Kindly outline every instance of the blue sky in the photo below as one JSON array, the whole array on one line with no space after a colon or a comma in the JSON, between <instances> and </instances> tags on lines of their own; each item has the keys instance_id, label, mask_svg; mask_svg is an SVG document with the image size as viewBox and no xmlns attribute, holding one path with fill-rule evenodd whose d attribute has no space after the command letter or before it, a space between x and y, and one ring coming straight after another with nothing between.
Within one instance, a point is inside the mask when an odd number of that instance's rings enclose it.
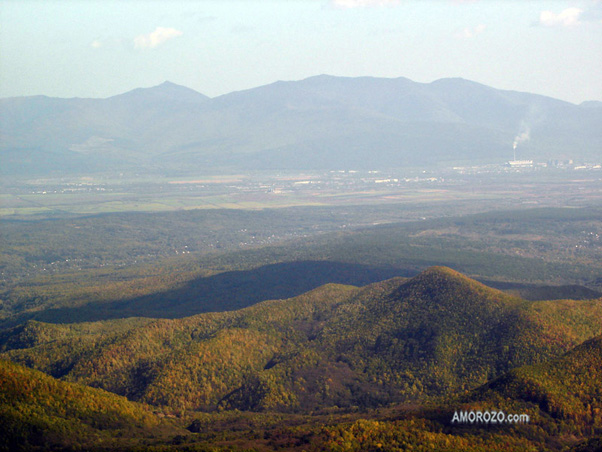
<instances>
[{"instance_id":1,"label":"blue sky","mask_svg":"<svg viewBox=\"0 0 602 452\"><path fill-rule=\"evenodd\" d=\"M498 88L533 92L577 103L587 100L602 100L602 0L535 1L449 0L383 0L175 1L62 1L4 0L0 6L0 97L42 94L59 97L107 97L139 87L155 86L166 80L190 87L211 97L282 80L297 80L319 74L347 76L406 77L418 82L427 82L446 77L461 77Z\"/></svg>"}]
</instances>

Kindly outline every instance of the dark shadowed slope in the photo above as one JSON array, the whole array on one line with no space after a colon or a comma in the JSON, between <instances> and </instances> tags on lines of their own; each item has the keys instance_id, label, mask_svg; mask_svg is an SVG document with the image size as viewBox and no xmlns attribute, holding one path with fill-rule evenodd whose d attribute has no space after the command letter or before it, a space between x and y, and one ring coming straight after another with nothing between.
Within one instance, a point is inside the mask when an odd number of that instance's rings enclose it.
<instances>
[{"instance_id":1,"label":"dark shadowed slope","mask_svg":"<svg viewBox=\"0 0 602 452\"><path fill-rule=\"evenodd\" d=\"M6 319L1 323L5 328L32 319L45 322L68 323L132 317L177 318L185 317L204 312L230 311L246 307L267 299L280 299L293 297L328 283L364 285L402 274L407 275L412 273L395 268L339 262L319 261L298 261L272 264L248 270L222 272L211 276L192 278L183 282L175 280L165 289L138 296L126 296L127 286L121 286L121 290L117 290L113 299L98 296L98 291L108 291L102 284L88 296L77 292L62 306L49 306L43 309L33 309ZM62 296L65 291L65 285L57 289Z\"/></svg>"}]
</instances>

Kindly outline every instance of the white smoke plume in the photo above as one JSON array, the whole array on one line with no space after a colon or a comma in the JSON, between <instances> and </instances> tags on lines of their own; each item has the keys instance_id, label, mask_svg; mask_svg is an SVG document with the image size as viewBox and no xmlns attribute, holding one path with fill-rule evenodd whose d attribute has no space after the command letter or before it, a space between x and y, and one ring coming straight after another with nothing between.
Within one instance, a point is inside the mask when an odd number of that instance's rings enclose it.
<instances>
[{"instance_id":1,"label":"white smoke plume","mask_svg":"<svg viewBox=\"0 0 602 452\"><path fill-rule=\"evenodd\" d=\"M528 141L530 138L530 128L528 127L523 127L523 132L516 136L513 143L513 149L516 149L517 145L521 143Z\"/></svg>"}]
</instances>

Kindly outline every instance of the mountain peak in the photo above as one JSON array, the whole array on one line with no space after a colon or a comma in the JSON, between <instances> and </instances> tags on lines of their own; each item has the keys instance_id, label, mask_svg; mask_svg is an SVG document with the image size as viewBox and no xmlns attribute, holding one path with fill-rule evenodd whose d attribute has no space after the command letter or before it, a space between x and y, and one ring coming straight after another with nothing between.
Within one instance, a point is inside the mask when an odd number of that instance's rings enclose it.
<instances>
[{"instance_id":1,"label":"mountain peak","mask_svg":"<svg viewBox=\"0 0 602 452\"><path fill-rule=\"evenodd\" d=\"M602 102L600 101L585 101L578 105L581 107L588 108L602 108Z\"/></svg>"},{"instance_id":2,"label":"mountain peak","mask_svg":"<svg viewBox=\"0 0 602 452\"><path fill-rule=\"evenodd\" d=\"M170 81L167 80L165 81L159 85L156 86L160 87L184 87L180 85L178 85Z\"/></svg>"},{"instance_id":3,"label":"mountain peak","mask_svg":"<svg viewBox=\"0 0 602 452\"><path fill-rule=\"evenodd\" d=\"M486 287L480 283L468 277L463 274L445 266L434 266L428 268L412 279L425 280L433 280L462 283L477 284Z\"/></svg>"},{"instance_id":4,"label":"mountain peak","mask_svg":"<svg viewBox=\"0 0 602 452\"><path fill-rule=\"evenodd\" d=\"M169 81L166 81L158 85L147 88L138 88L108 99L126 99L129 101L135 100L148 101L174 101L182 103L198 103L207 101L210 98L192 89L174 83Z\"/></svg>"},{"instance_id":5,"label":"mountain peak","mask_svg":"<svg viewBox=\"0 0 602 452\"><path fill-rule=\"evenodd\" d=\"M470 303L478 305L482 304L485 300L499 302L503 304L507 302L514 302L518 300L496 289L491 288L452 269L444 266L435 266L427 269L399 287L395 294L396 299L408 297L418 300L428 300L449 305L454 305Z\"/></svg>"},{"instance_id":6,"label":"mountain peak","mask_svg":"<svg viewBox=\"0 0 602 452\"><path fill-rule=\"evenodd\" d=\"M458 95L463 96L486 95L495 95L499 94L498 90L489 86L473 81L457 77L451 78L443 78L434 81L427 85L436 92L449 99L450 96Z\"/></svg>"}]
</instances>

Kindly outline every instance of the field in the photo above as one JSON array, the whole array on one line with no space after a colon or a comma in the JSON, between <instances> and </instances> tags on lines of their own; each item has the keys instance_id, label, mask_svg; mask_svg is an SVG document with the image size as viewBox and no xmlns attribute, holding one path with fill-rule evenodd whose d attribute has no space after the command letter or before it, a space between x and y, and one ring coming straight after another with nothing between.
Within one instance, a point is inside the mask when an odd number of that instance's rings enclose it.
<instances>
[{"instance_id":1,"label":"field","mask_svg":"<svg viewBox=\"0 0 602 452\"><path fill-rule=\"evenodd\" d=\"M461 213L516 208L522 206L581 206L601 201L600 171L590 171L577 174L573 171L559 170L512 172L501 167L494 170L466 174L458 170L409 170L384 173L378 172L337 171L297 174L257 173L250 176L233 175L205 176L190 178L158 176L153 178L132 175L119 178L102 176L21 181L4 181L3 193L0 198L0 218L52 217L70 215L86 215L115 212L162 212L197 209L238 209L249 210L306 206L332 207L371 204L401 204L409 207L426 204L434 206L451 203L463 206Z\"/></svg>"}]
</instances>

